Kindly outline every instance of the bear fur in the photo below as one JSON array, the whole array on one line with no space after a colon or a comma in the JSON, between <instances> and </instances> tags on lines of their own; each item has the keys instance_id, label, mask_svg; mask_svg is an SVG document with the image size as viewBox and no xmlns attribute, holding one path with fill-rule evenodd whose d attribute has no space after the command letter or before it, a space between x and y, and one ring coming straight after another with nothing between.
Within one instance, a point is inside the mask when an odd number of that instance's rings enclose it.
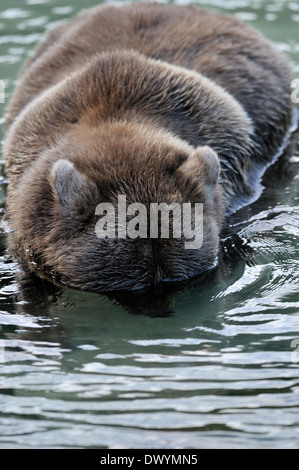
<instances>
[{"instance_id":1,"label":"bear fur","mask_svg":"<svg viewBox=\"0 0 299 470\"><path fill-rule=\"evenodd\" d=\"M191 6L137 3L120 7L102 6L84 11L71 21L49 32L26 64L7 110L6 119L8 127L5 142L6 167L10 180L7 202L7 218L13 230L10 243L14 253L33 270L53 280L72 287L103 292L112 290L141 288L162 281L188 278L214 266L218 251L219 237L224 215L249 200L254 192L258 173L269 164L282 145L292 120L291 83L290 67L285 57L257 32L231 16L213 13ZM197 250L186 250L182 239L98 239L95 233L95 208L101 202L116 203L117 194L125 194L130 203L141 201L147 208L151 202L203 203L204 230L202 247Z\"/></svg>"}]
</instances>

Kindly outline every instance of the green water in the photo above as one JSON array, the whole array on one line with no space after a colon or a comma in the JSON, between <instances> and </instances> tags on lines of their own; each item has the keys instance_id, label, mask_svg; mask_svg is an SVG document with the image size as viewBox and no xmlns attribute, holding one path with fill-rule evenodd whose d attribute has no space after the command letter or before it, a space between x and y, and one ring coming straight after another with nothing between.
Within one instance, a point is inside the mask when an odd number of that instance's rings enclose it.
<instances>
[{"instance_id":1,"label":"green water","mask_svg":"<svg viewBox=\"0 0 299 470\"><path fill-rule=\"evenodd\" d=\"M263 183L266 187L259 201L231 216L224 234L218 268L201 279L183 287L177 292L159 292L114 299L98 295L58 289L32 279L22 277L20 269L6 251L4 225L0 232L0 447L190 448L221 447L273 447L296 448L299 444L299 302L298 285L299 251L298 245L299 151L270 168ZM0 79L4 80L7 103L22 62L47 29L83 8L95 5L97 1L51 0L4 1L0 0ZM198 4L237 15L259 29L290 57L294 65L294 77L299 78L299 1L215 0ZM0 198L3 204L7 181L0 176ZM3 175L3 159L0 163Z\"/></svg>"}]
</instances>

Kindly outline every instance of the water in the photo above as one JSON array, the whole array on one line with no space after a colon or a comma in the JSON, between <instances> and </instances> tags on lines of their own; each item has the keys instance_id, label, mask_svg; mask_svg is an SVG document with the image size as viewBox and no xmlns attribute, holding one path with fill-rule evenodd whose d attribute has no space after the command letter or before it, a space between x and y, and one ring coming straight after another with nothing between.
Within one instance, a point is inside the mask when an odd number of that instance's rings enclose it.
<instances>
[{"instance_id":1,"label":"water","mask_svg":"<svg viewBox=\"0 0 299 470\"><path fill-rule=\"evenodd\" d=\"M184 286L177 292L166 291L113 299L98 295L57 288L21 274L20 269L7 253L3 224L0 236L0 447L156 448L271 447L297 448L299 443L299 306L298 283L299 259L298 235L299 231L299 182L298 178L299 154L298 150L268 170L264 182L266 188L258 201L230 217L229 226L224 233L218 269ZM73 1L35 0L5 2L0 0L0 77L5 83L6 101L10 95L23 60L48 28L96 1ZM294 65L294 77L299 77L299 1L208 0L197 3L236 14L258 28L292 59ZM7 181L1 176L0 193L2 213Z\"/></svg>"}]
</instances>

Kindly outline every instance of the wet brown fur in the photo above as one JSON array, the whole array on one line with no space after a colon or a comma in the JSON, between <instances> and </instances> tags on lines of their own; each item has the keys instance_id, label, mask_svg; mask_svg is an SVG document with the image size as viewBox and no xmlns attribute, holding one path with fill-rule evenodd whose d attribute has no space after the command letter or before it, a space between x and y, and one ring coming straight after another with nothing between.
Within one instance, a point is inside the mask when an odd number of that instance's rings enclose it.
<instances>
[{"instance_id":1,"label":"wet brown fur","mask_svg":"<svg viewBox=\"0 0 299 470\"><path fill-rule=\"evenodd\" d=\"M157 4L134 4L121 7L103 6L82 13L68 24L60 26L49 33L26 64L7 111L8 128L5 145L5 154L10 183L6 216L15 231L12 237L12 249L34 269L73 287L101 291L138 288L164 280L186 278L212 266L217 255L220 230L225 210L231 210L236 202L247 199L252 194L255 169L268 163L281 145L291 121L290 74L288 63L261 35L230 16L213 14L191 6L182 7ZM184 250L183 240L98 240L95 234L95 207L101 202L116 202L117 194L126 194L129 202L142 202L148 207L151 202L204 202L204 244L201 250ZM74 169L66 175L70 188L62 188L63 165L54 166L59 160L71 162ZM222 168L218 181L219 164L213 151L217 153Z\"/></svg>"}]
</instances>

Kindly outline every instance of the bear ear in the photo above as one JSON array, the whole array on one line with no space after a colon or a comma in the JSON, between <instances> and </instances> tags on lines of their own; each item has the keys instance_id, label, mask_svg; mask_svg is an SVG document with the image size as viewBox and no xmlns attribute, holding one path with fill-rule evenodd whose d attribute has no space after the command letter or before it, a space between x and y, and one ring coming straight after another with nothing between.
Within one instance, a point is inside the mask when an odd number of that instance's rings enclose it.
<instances>
[{"instance_id":1,"label":"bear ear","mask_svg":"<svg viewBox=\"0 0 299 470\"><path fill-rule=\"evenodd\" d=\"M86 209L94 206L95 202L94 200L96 195L96 185L93 183L88 181L84 175L76 170L73 164L69 161L64 159L60 159L53 165L50 177L50 183L53 189L54 193L58 198L62 206L69 209L79 209L80 214L84 208Z\"/></svg>"},{"instance_id":2,"label":"bear ear","mask_svg":"<svg viewBox=\"0 0 299 470\"><path fill-rule=\"evenodd\" d=\"M202 146L196 148L188 157L182 165L177 170L180 182L190 194L193 193L194 195L199 194L203 195L205 199L209 199L213 196L214 190L218 182L220 173L220 164L218 156L212 148L208 146Z\"/></svg>"}]
</instances>

